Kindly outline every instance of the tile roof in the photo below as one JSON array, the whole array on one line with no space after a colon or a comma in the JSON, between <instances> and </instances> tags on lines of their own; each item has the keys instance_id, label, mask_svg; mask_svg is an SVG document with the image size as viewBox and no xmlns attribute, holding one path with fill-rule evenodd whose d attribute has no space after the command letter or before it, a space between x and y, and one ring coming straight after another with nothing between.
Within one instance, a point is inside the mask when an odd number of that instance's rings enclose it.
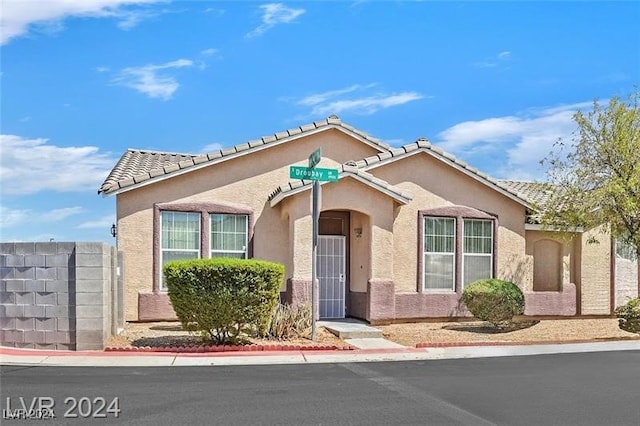
<instances>
[{"instance_id":1,"label":"tile roof","mask_svg":"<svg viewBox=\"0 0 640 426\"><path fill-rule=\"evenodd\" d=\"M393 198L401 204L406 204L413 199L411 195L381 179L374 176L360 169L353 163L347 163L339 166L339 180L349 176ZM273 191L268 198L272 207L276 205L286 197L311 189L313 181L309 180L291 180L286 185L280 186Z\"/></svg>"},{"instance_id":2,"label":"tile roof","mask_svg":"<svg viewBox=\"0 0 640 426\"><path fill-rule=\"evenodd\" d=\"M550 188L549 183L524 181L502 180L497 181L503 186L515 193L521 198L527 200L531 204L535 206L541 205L547 200L550 193Z\"/></svg>"},{"instance_id":3,"label":"tile roof","mask_svg":"<svg viewBox=\"0 0 640 426\"><path fill-rule=\"evenodd\" d=\"M99 194L108 195L144 182L166 178L170 175L192 170L251 152L260 150L268 146L296 139L302 136L334 128L344 132L383 152L389 150L389 145L343 122L334 114L325 119L257 139L225 149L202 155L179 154L129 149L123 155L106 179L98 191Z\"/></svg>"},{"instance_id":4,"label":"tile roof","mask_svg":"<svg viewBox=\"0 0 640 426\"><path fill-rule=\"evenodd\" d=\"M527 207L531 208L533 203L531 199L527 197L528 193L520 193L517 187L506 183L507 181L498 180L471 166L465 162L446 152L440 148L433 145L425 138L421 138L416 141L398 148L389 149L388 151L355 162L356 166L364 170L369 170L390 162L395 161L420 152L424 152L450 165L471 177Z\"/></svg>"}]
</instances>

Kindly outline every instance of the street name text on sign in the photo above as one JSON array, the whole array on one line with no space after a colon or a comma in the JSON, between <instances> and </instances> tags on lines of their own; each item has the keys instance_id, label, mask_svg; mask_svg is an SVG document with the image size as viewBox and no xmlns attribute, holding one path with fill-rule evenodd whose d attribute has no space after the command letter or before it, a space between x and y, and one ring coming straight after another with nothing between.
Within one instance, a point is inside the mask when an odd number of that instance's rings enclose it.
<instances>
[{"instance_id":1,"label":"street name text on sign","mask_svg":"<svg viewBox=\"0 0 640 426\"><path fill-rule=\"evenodd\" d=\"M311 168L299 166L290 166L290 178L295 179L315 180L320 181L329 181L334 182L339 180L339 169L315 168Z\"/></svg>"}]
</instances>

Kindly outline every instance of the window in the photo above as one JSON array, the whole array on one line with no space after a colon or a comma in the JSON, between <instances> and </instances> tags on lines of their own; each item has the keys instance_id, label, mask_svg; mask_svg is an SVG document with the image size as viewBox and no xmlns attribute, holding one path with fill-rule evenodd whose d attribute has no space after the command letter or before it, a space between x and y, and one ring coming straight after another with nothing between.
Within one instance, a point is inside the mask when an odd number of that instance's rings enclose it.
<instances>
[{"instance_id":1,"label":"window","mask_svg":"<svg viewBox=\"0 0 640 426\"><path fill-rule=\"evenodd\" d=\"M250 208L242 208L209 202L187 204L177 203L166 203L154 205L154 239L158 249L154 253L154 291L166 291L162 270L164 265L168 262L174 260L220 257L232 257L246 259L252 256L251 244L252 214Z\"/></svg>"},{"instance_id":2,"label":"window","mask_svg":"<svg viewBox=\"0 0 640 426\"><path fill-rule=\"evenodd\" d=\"M222 214L210 214L211 230L211 257L224 257L247 258L247 239L248 215Z\"/></svg>"},{"instance_id":3,"label":"window","mask_svg":"<svg viewBox=\"0 0 640 426\"><path fill-rule=\"evenodd\" d=\"M420 291L429 292L461 292L465 286L480 279L493 278L495 271L495 260L494 245L496 230L496 216L465 206L446 206L419 212L421 229L420 266L419 274L421 278Z\"/></svg>"},{"instance_id":4,"label":"window","mask_svg":"<svg viewBox=\"0 0 640 426\"><path fill-rule=\"evenodd\" d=\"M201 215L197 213L163 211L161 215L161 266L170 261L182 259L192 259L200 257L200 221ZM161 287L165 288L163 282Z\"/></svg>"},{"instance_id":5,"label":"window","mask_svg":"<svg viewBox=\"0 0 640 426\"><path fill-rule=\"evenodd\" d=\"M463 287L477 280L487 278L492 278L493 264L493 220L465 219L463 221Z\"/></svg>"},{"instance_id":6,"label":"window","mask_svg":"<svg viewBox=\"0 0 640 426\"><path fill-rule=\"evenodd\" d=\"M455 234L456 222L454 218L446 218L424 217L424 240L423 285L425 290L455 290Z\"/></svg>"}]
</instances>

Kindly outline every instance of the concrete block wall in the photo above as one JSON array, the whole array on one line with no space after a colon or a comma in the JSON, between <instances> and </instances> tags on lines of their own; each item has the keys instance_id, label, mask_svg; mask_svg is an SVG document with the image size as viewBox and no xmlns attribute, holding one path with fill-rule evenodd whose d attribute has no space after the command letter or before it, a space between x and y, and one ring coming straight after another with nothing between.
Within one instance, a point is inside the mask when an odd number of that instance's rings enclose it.
<instances>
[{"instance_id":1,"label":"concrete block wall","mask_svg":"<svg viewBox=\"0 0 640 426\"><path fill-rule=\"evenodd\" d=\"M5 346L41 349L101 350L108 338L124 325L124 319L117 316L120 310L118 294L123 284L118 275L118 255L115 249L104 243L84 242L37 242L33 243L0 243L0 343Z\"/></svg>"}]
</instances>

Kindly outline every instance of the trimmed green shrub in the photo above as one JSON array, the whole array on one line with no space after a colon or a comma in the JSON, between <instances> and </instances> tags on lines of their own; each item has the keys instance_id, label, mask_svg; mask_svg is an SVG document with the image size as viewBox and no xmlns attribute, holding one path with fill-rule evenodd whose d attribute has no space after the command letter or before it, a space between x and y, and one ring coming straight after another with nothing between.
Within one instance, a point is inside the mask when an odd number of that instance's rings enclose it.
<instances>
[{"instance_id":1,"label":"trimmed green shrub","mask_svg":"<svg viewBox=\"0 0 640 426\"><path fill-rule=\"evenodd\" d=\"M309 336L312 323L312 312L311 305L307 303L298 305L283 304L279 304L276 308L273 314L267 335L272 338L283 339L294 337L305 337Z\"/></svg>"},{"instance_id":2,"label":"trimmed green shrub","mask_svg":"<svg viewBox=\"0 0 640 426\"><path fill-rule=\"evenodd\" d=\"M255 336L264 336L267 332L272 314L278 302L279 293L284 276L284 266L280 264L251 259L213 258L211 259L179 260L167 263L163 269L170 300L178 318L186 331L200 333L204 339L215 341L217 344L238 343L242 335Z\"/></svg>"},{"instance_id":3,"label":"trimmed green shrub","mask_svg":"<svg viewBox=\"0 0 640 426\"><path fill-rule=\"evenodd\" d=\"M617 307L614 312L619 319L619 328L625 331L636 333L640 333L640 298L632 298L624 305Z\"/></svg>"},{"instance_id":4,"label":"trimmed green shrub","mask_svg":"<svg viewBox=\"0 0 640 426\"><path fill-rule=\"evenodd\" d=\"M511 282L495 279L485 279L476 281L465 288L463 292L463 300L465 304L474 317L492 324L497 327L501 327L510 324L514 316L524 314L524 294L517 285Z\"/></svg>"}]
</instances>

